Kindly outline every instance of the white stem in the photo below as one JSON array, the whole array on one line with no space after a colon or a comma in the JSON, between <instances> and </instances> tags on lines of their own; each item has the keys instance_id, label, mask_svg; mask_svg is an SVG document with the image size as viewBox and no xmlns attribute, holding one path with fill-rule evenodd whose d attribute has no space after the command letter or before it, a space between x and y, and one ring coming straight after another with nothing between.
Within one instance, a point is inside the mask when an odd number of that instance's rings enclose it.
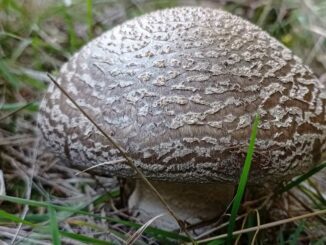
<instances>
[{"instance_id":1,"label":"white stem","mask_svg":"<svg viewBox=\"0 0 326 245\"><path fill-rule=\"evenodd\" d=\"M194 224L201 221L209 220L216 217L223 212L232 199L234 191L234 186L230 184L220 184L222 183L208 184L182 183L150 181L159 192L164 199L180 219L190 224ZM145 222L155 216L166 212L166 215L160 218L154 222L154 225L160 228L171 229L177 229L178 226L174 219L168 214L165 208L157 198L141 180L137 180L135 189L129 199L129 208L139 212L139 217L142 222Z\"/></svg>"}]
</instances>

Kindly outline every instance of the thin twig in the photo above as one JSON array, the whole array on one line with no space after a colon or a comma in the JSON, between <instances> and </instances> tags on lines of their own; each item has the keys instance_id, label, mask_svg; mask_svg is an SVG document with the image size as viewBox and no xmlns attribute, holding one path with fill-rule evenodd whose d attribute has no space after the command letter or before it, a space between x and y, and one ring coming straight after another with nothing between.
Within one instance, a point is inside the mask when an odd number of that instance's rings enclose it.
<instances>
[{"instance_id":1,"label":"thin twig","mask_svg":"<svg viewBox=\"0 0 326 245\"><path fill-rule=\"evenodd\" d=\"M176 221L178 224L181 230L191 238L189 234L185 228L183 221L181 221L156 189L149 181L141 171L135 166L134 161L120 145L110 136L94 121L92 117L87 114L76 102L65 90L60 84L58 84L56 80L49 74L47 75L50 79L60 90L78 109L96 128L97 130L101 132L104 137L114 146L127 161L127 163L138 175L148 186L150 189L165 207L167 210Z\"/></svg>"}]
</instances>

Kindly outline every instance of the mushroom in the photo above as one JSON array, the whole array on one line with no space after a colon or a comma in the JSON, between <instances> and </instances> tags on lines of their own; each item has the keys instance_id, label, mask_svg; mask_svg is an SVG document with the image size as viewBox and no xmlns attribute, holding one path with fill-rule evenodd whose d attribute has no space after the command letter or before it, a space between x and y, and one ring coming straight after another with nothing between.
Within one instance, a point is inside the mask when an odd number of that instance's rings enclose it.
<instances>
[{"instance_id":1,"label":"mushroom","mask_svg":"<svg viewBox=\"0 0 326 245\"><path fill-rule=\"evenodd\" d=\"M254 116L258 112L261 117L249 182L255 184L280 182L302 173L325 159L326 137L325 108L326 96L325 89L307 66L287 48L261 29L245 20L221 10L198 7L180 7L153 12L126 22L106 32L86 45L62 67L57 81L93 119L125 149L136 165L153 184L178 216L189 223L210 219L220 214L230 201L244 162ZM99 174L135 179L136 186L129 200L130 209L139 210L141 221L167 211L126 162L116 161L121 158L119 151L94 127L59 89L51 84L40 107L39 127L48 146L55 152L67 159L74 168L83 169L103 163L92 170ZM171 229L177 226L171 216L167 215L157 221L156 225Z\"/></svg>"}]
</instances>

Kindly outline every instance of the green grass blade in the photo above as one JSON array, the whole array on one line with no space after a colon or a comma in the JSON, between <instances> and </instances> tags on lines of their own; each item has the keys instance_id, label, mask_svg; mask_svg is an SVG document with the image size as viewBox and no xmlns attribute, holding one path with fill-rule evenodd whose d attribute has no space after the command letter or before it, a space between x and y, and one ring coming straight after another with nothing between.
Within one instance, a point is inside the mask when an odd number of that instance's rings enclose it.
<instances>
[{"instance_id":1,"label":"green grass blade","mask_svg":"<svg viewBox=\"0 0 326 245\"><path fill-rule=\"evenodd\" d=\"M78 48L79 47L78 42L78 38L76 32L74 28L74 19L69 12L67 8L63 8L64 19L67 27L67 31L69 35L69 51L71 52L75 52Z\"/></svg>"},{"instance_id":2,"label":"green grass blade","mask_svg":"<svg viewBox=\"0 0 326 245\"><path fill-rule=\"evenodd\" d=\"M315 245L322 245L326 244L326 238L324 237L316 241L312 241L312 243L310 244Z\"/></svg>"},{"instance_id":3,"label":"green grass blade","mask_svg":"<svg viewBox=\"0 0 326 245\"><path fill-rule=\"evenodd\" d=\"M56 214L57 215L57 219L59 222L63 221L77 213L78 211L83 210L92 203L95 207L99 204L109 200L110 198L115 197L119 194L119 191L114 191L112 192L104 193L104 194L94 197L91 199L84 202L80 202L69 207L73 211L61 210L59 208ZM45 214L28 214L25 218L25 220L35 223L48 222L49 220L49 216Z\"/></svg>"},{"instance_id":4,"label":"green grass blade","mask_svg":"<svg viewBox=\"0 0 326 245\"><path fill-rule=\"evenodd\" d=\"M117 191L113 191L105 193L99 196L92 202L95 207L100 204L108 202L110 199L115 198L120 196L120 192L118 189Z\"/></svg>"},{"instance_id":5,"label":"green grass blade","mask_svg":"<svg viewBox=\"0 0 326 245\"><path fill-rule=\"evenodd\" d=\"M102 245L109 245L113 244L113 243L106 241L101 240L94 238L89 237L82 235L74 233L66 232L63 231L59 233L64 237L70 238L77 241L87 244Z\"/></svg>"},{"instance_id":6,"label":"green grass blade","mask_svg":"<svg viewBox=\"0 0 326 245\"><path fill-rule=\"evenodd\" d=\"M19 110L23 108L31 112L35 112L38 111L38 106L39 106L38 102L23 103L17 102L18 103L13 103L0 105L0 110L4 110L3 111L7 110L12 111Z\"/></svg>"},{"instance_id":7,"label":"green grass blade","mask_svg":"<svg viewBox=\"0 0 326 245\"><path fill-rule=\"evenodd\" d=\"M244 192L248 178L251 165L251 163L254 151L254 147L257 133L258 129L259 119L259 115L257 114L255 118L251 134L250 139L249 147L247 153L244 166L240 178L238 189L233 202L229 224L227 231L228 236L227 237L227 244L231 244L232 242L233 235L232 234L234 230L236 218L241 202Z\"/></svg>"},{"instance_id":8,"label":"green grass blade","mask_svg":"<svg viewBox=\"0 0 326 245\"><path fill-rule=\"evenodd\" d=\"M36 79L36 78L31 77L30 74L24 74L19 76L20 80L26 85L31 87L33 90L35 89L39 91L44 91L47 87L45 83Z\"/></svg>"},{"instance_id":9,"label":"green grass blade","mask_svg":"<svg viewBox=\"0 0 326 245\"><path fill-rule=\"evenodd\" d=\"M315 208L322 209L326 208L325 207L325 205L323 203L323 199L320 199L319 196L315 195L317 194L309 188L306 187L308 186L302 185L298 185L297 187L300 192L306 196L311 202Z\"/></svg>"},{"instance_id":10,"label":"green grass blade","mask_svg":"<svg viewBox=\"0 0 326 245\"><path fill-rule=\"evenodd\" d=\"M28 39L22 39L20 43L15 50L14 49L11 55L11 59L10 57L12 63L16 62L16 61L22 54L26 48L30 45L32 41L31 40L27 38Z\"/></svg>"},{"instance_id":11,"label":"green grass blade","mask_svg":"<svg viewBox=\"0 0 326 245\"><path fill-rule=\"evenodd\" d=\"M11 202L19 204L28 205L38 207L42 207L46 208L51 207L58 210L66 211L70 212L75 213L92 216L93 217L101 219L105 219L109 221L120 223L120 221L121 221L123 225L125 221L117 219L106 217L105 218L99 215L95 215L89 212L88 212L65 206L63 206L52 204L51 203L38 201L25 199L11 196L8 196L0 195L0 200L8 201Z\"/></svg>"},{"instance_id":12,"label":"green grass blade","mask_svg":"<svg viewBox=\"0 0 326 245\"><path fill-rule=\"evenodd\" d=\"M9 113L8 113L5 115L1 117L0 116L0 121L4 120L9 117L10 117L15 114L25 109L31 105L33 103L29 103L25 105Z\"/></svg>"},{"instance_id":13,"label":"green grass blade","mask_svg":"<svg viewBox=\"0 0 326 245\"><path fill-rule=\"evenodd\" d=\"M50 221L50 228L52 236L52 244L57 245L61 245L60 233L59 230L56 214L56 212L54 208L50 206L48 206L49 215Z\"/></svg>"},{"instance_id":14,"label":"green grass blade","mask_svg":"<svg viewBox=\"0 0 326 245\"><path fill-rule=\"evenodd\" d=\"M304 222L301 222L294 232L290 237L288 241L289 243L289 245L293 245L300 244L300 242L299 241L301 232L304 230Z\"/></svg>"},{"instance_id":15,"label":"green grass blade","mask_svg":"<svg viewBox=\"0 0 326 245\"><path fill-rule=\"evenodd\" d=\"M37 223L35 224L39 223L46 222L50 219L49 218L48 214L27 214L25 218L25 220L32 223Z\"/></svg>"},{"instance_id":16,"label":"green grass blade","mask_svg":"<svg viewBox=\"0 0 326 245\"><path fill-rule=\"evenodd\" d=\"M294 180L289 183L278 191L278 195L279 194L283 193L298 185L302 182L306 180L313 175L320 171L324 168L326 167L326 162L324 163L323 163L310 170L310 171Z\"/></svg>"},{"instance_id":17,"label":"green grass blade","mask_svg":"<svg viewBox=\"0 0 326 245\"><path fill-rule=\"evenodd\" d=\"M21 219L21 218L6 212L7 211L1 210L0 211L0 222L7 220L8 220L15 223L19 224L22 223L22 224L34 227L36 225L32 223L23 219Z\"/></svg>"},{"instance_id":18,"label":"green grass blade","mask_svg":"<svg viewBox=\"0 0 326 245\"><path fill-rule=\"evenodd\" d=\"M12 74L9 71L9 69L5 63L6 62L4 62L0 60L0 76L1 76L15 89L17 89L20 85L20 81L16 79L16 77Z\"/></svg>"},{"instance_id":19,"label":"green grass blade","mask_svg":"<svg viewBox=\"0 0 326 245\"><path fill-rule=\"evenodd\" d=\"M87 0L87 17L88 33L88 38L91 39L92 37L93 20L92 9L92 0Z\"/></svg>"},{"instance_id":20,"label":"green grass blade","mask_svg":"<svg viewBox=\"0 0 326 245\"><path fill-rule=\"evenodd\" d=\"M284 235L283 232L282 228L279 232L278 237L277 235L277 240L279 245L285 245Z\"/></svg>"},{"instance_id":21,"label":"green grass blade","mask_svg":"<svg viewBox=\"0 0 326 245\"><path fill-rule=\"evenodd\" d=\"M215 240L213 241L208 243L207 245L220 245L225 244L225 240L221 239L217 239L219 240Z\"/></svg>"},{"instance_id":22,"label":"green grass blade","mask_svg":"<svg viewBox=\"0 0 326 245\"><path fill-rule=\"evenodd\" d=\"M70 207L62 206L49 203L15 197L10 196L0 195L0 200L2 200L19 204L34 206L39 207L43 207L48 208L49 206L55 209L59 210L68 211L73 213L87 215L95 218L102 219L112 222L128 226L128 227L137 228L141 227L141 225L129 221L121 220L117 218L107 217L103 217L100 215L96 215L89 212L84 211L75 209ZM151 227L150 227L146 229L144 233L149 234L156 237L157 239L161 240L165 238L168 238L180 241L188 241L190 240L186 237L177 233L163 230Z\"/></svg>"},{"instance_id":23,"label":"green grass blade","mask_svg":"<svg viewBox=\"0 0 326 245\"><path fill-rule=\"evenodd\" d=\"M256 225L256 219L257 219L254 214L255 213L251 212L248 215L248 216L246 224L246 228L248 228L252 227ZM248 242L249 240L248 244L251 244L252 242L253 236L254 238L254 233L252 232L248 233L247 232Z\"/></svg>"}]
</instances>

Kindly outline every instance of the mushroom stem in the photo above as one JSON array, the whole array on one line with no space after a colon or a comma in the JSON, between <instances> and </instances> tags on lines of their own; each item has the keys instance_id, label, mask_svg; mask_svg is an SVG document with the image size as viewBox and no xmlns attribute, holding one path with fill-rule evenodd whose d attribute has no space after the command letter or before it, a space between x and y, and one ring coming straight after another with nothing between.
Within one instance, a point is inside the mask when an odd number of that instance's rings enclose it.
<instances>
[{"instance_id":1,"label":"mushroom stem","mask_svg":"<svg viewBox=\"0 0 326 245\"><path fill-rule=\"evenodd\" d=\"M173 182L168 182L150 181L180 219L190 224L194 224L203 221L212 219L222 213L232 199L234 192L234 185L217 183L213 184L180 183ZM146 185L141 180L137 180L135 188L128 201L129 208L139 212L139 217L142 222L146 222L151 218L163 213L166 215L156 220L153 224L157 227L167 229L177 229L178 226L175 220L167 213L166 209L158 199Z\"/></svg>"}]
</instances>

